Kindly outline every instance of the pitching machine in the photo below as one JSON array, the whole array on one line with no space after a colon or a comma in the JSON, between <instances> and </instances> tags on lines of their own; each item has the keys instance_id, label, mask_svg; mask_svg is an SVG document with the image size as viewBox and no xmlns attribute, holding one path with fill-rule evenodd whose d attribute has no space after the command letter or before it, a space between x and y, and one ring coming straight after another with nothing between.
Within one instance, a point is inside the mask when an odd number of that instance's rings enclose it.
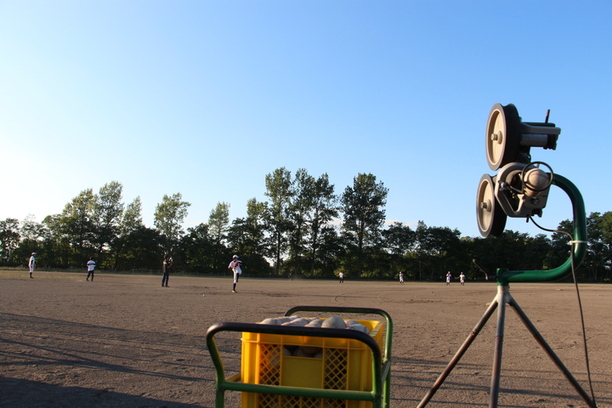
<instances>
[{"instance_id":1,"label":"pitching machine","mask_svg":"<svg viewBox=\"0 0 612 408\"><path fill-rule=\"evenodd\" d=\"M509 282L545 282L559 280L571 274L573 269L582 262L586 251L586 219L583 199L577 188L567 179L553 172L548 164L531 160L531 147L541 147L545 149L555 149L561 129L548 122L548 112L545 122L523 122L515 106L496 104L491 109L486 126L485 141L486 157L490 169L498 172L493 176L483 175L478 185L476 205L476 213L479 231L483 237L498 236L504 231L507 217L530 218L535 215L541 215L547 203L550 188L554 185L563 190L570 198L573 210L573 238L570 242L572 246L569 258L559 267L549 270L524 270L512 271L500 268L496 270L497 294L483 316L418 407L425 407L467 350L493 313L497 308L497 325L490 393L490 408L497 407L500 381L506 305L510 305L530 332L590 408L596 408L594 400L581 386L547 343L511 295L509 289ZM485 273L488 279L490 274L474 261Z\"/></svg>"}]
</instances>

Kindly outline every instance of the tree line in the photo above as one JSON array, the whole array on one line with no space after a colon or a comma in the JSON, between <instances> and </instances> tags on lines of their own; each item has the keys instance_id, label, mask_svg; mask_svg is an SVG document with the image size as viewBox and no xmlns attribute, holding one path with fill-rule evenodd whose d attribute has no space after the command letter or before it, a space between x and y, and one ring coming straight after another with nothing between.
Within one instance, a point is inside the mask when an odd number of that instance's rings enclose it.
<instances>
[{"instance_id":1,"label":"tree line","mask_svg":"<svg viewBox=\"0 0 612 408\"><path fill-rule=\"evenodd\" d=\"M448 270L456 276L462 271L471 279L484 279L484 275L471 260L477 259L492 272L501 267L513 270L536 270L556 268L568 258L570 237L562 233L530 235L507 230L498 238L462 237L460 231L446 227L429 227L421 220L415 228L398 222L385 226L385 211L388 189L373 174L358 174L342 193L337 194L326 173L316 178L301 168L293 174L283 166L265 176L265 201L250 199L246 204L246 217L229 220L230 203L219 202L210 213L208 222L184 230L183 223L191 203L183 201L181 193L165 195L155 209L153 228L145 226L142 219L140 196L126 206L122 200L123 185L116 181L108 182L95 193L91 188L83 191L67 203L60 214L48 215L40 224L29 217L21 221L11 218L0 222L0 264L4 266L23 266L32 252L38 252L37 265L49 268L83 268L89 257L94 257L101 269L120 271L160 271L163 256L173 256L175 271L197 274L224 274L233 253L240 254L246 273L251 276L282 277L291 274L308 278L333 278L341 271L349 279L395 279L402 271L406 280L442 280ZM587 220L588 252L577 276L582 282L609 282L611 278L612 213L590 213ZM559 224L558 230L572 232L572 221L566 220Z\"/></svg>"}]
</instances>

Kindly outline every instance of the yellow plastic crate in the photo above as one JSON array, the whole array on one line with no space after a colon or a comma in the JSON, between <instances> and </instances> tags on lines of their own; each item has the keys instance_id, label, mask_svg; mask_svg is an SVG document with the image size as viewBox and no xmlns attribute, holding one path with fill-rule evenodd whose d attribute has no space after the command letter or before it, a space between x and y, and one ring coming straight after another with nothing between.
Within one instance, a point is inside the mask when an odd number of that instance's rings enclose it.
<instances>
[{"instance_id":1,"label":"yellow plastic crate","mask_svg":"<svg viewBox=\"0 0 612 408\"><path fill-rule=\"evenodd\" d=\"M349 339L282 335L242 332L242 343L241 380L245 383L290 386L294 387L368 391L372 391L372 356L369 347L359 341ZM371 402L285 396L242 392L242 408L371 408ZM369 333L383 350L384 325L381 321L365 320L357 320L371 331ZM313 357L296 357L288 353L298 347L320 348L322 352Z\"/></svg>"}]
</instances>

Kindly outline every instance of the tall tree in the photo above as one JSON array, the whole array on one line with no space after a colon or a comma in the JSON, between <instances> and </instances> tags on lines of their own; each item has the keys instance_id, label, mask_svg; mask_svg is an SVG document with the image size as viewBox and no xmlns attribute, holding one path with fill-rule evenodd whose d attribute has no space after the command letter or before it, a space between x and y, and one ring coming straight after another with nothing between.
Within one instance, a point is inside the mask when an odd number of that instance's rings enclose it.
<instances>
[{"instance_id":1,"label":"tall tree","mask_svg":"<svg viewBox=\"0 0 612 408\"><path fill-rule=\"evenodd\" d=\"M605 249L603 254L602 277L602 282L612 282L612 212L609 211L604 213L601 217L601 224L602 235L601 239L605 246Z\"/></svg>"},{"instance_id":2,"label":"tall tree","mask_svg":"<svg viewBox=\"0 0 612 408\"><path fill-rule=\"evenodd\" d=\"M327 224L320 228L317 240L317 254L314 266L311 276L329 278L333 277L340 264L340 259L344 250L344 246L341 238L338 233L337 226Z\"/></svg>"},{"instance_id":3,"label":"tall tree","mask_svg":"<svg viewBox=\"0 0 612 408\"><path fill-rule=\"evenodd\" d=\"M155 229L146 227L143 222L142 215L142 204L141 199L138 195L133 201L126 206L122 214L118 227L118 239L113 247L115 258L114 269L127 270L150 269L157 270L161 269L162 258L159 253L164 251L164 240L159 231Z\"/></svg>"},{"instance_id":4,"label":"tall tree","mask_svg":"<svg viewBox=\"0 0 612 408\"><path fill-rule=\"evenodd\" d=\"M183 229L182 224L188 213L188 208L191 204L189 202L183 201L181 193L177 193L170 196L164 195L161 203L158 204L154 215L154 226L165 239L164 251L169 254L172 253L177 246L180 238L183 233Z\"/></svg>"},{"instance_id":5,"label":"tall tree","mask_svg":"<svg viewBox=\"0 0 612 408\"><path fill-rule=\"evenodd\" d=\"M292 187L291 174L286 168L282 167L265 176L265 182L266 190L265 195L269 197L269 204L266 208L265 219L272 236L270 242L270 254L275 261L275 272L279 276L282 262L282 257L286 250L287 246L287 234L292 226L288 214L293 193Z\"/></svg>"},{"instance_id":6,"label":"tall tree","mask_svg":"<svg viewBox=\"0 0 612 408\"><path fill-rule=\"evenodd\" d=\"M544 234L536 234L535 236L523 235L525 238L524 242L525 246L522 258L521 268L525 270L541 270L546 269L549 264L549 255L552 249L552 244L550 239Z\"/></svg>"},{"instance_id":7,"label":"tall tree","mask_svg":"<svg viewBox=\"0 0 612 408\"><path fill-rule=\"evenodd\" d=\"M71 258L68 260L70 265L81 264L84 259L91 255L92 250L95 250L94 242L96 237L94 232L95 226L93 221L96 198L92 189L85 189L69 203L64 208L60 216L59 223L61 233L67 238L71 248Z\"/></svg>"},{"instance_id":8,"label":"tall tree","mask_svg":"<svg viewBox=\"0 0 612 408\"><path fill-rule=\"evenodd\" d=\"M21 239L23 240L38 241L44 239L46 235L46 229L44 225L35 221L34 215L28 215L21 223L20 231Z\"/></svg>"},{"instance_id":9,"label":"tall tree","mask_svg":"<svg viewBox=\"0 0 612 408\"><path fill-rule=\"evenodd\" d=\"M266 276L271 272L270 266L265 257L267 244L266 237L266 224L264 219L267 205L263 202L259 202L254 198L247 201L247 216L244 218L238 218L233 221L228 233L229 248L232 253L239 254L249 274L254 273Z\"/></svg>"},{"instance_id":10,"label":"tall tree","mask_svg":"<svg viewBox=\"0 0 612 408\"><path fill-rule=\"evenodd\" d=\"M289 239L289 260L293 269L297 272L301 272L305 248L304 242L308 229L307 221L314 204L314 191L315 179L307 173L306 169L300 168L296 173L292 185L292 198L289 205L288 212L289 219L292 226L288 233Z\"/></svg>"},{"instance_id":11,"label":"tall tree","mask_svg":"<svg viewBox=\"0 0 612 408\"><path fill-rule=\"evenodd\" d=\"M71 239L65 232L66 228L62 224L62 214L47 215L43 220L42 223L47 233L44 239L44 256L51 265L58 266L69 266L72 252Z\"/></svg>"},{"instance_id":12,"label":"tall tree","mask_svg":"<svg viewBox=\"0 0 612 408\"><path fill-rule=\"evenodd\" d=\"M96 235L94 239L97 247L98 256L102 255L103 251L109 247L116 239L119 232L119 228L124 207L122 201L122 192L123 188L122 184L116 181L113 181L101 187L93 205L92 221L94 225ZM103 260L98 260L99 265Z\"/></svg>"},{"instance_id":13,"label":"tall tree","mask_svg":"<svg viewBox=\"0 0 612 408\"><path fill-rule=\"evenodd\" d=\"M3 221L0 221L0 262L5 265L10 264L14 250L18 247L20 239L19 227L19 223L18 219L8 218Z\"/></svg>"},{"instance_id":14,"label":"tall tree","mask_svg":"<svg viewBox=\"0 0 612 408\"><path fill-rule=\"evenodd\" d=\"M209 216L208 229L210 235L217 244L222 245L225 241L230 222L229 219L229 212L230 204L223 202L218 202L216 206L211 212Z\"/></svg>"},{"instance_id":15,"label":"tall tree","mask_svg":"<svg viewBox=\"0 0 612 408\"><path fill-rule=\"evenodd\" d=\"M114 269L120 269L126 262L130 254L134 254L138 251L141 239L145 235L153 235L143 231L144 227L141 213L142 209L141 199L138 195L131 203L127 205L121 215L117 228L117 238L113 246L112 256L113 260L111 266ZM151 240L157 244L159 240Z\"/></svg>"},{"instance_id":16,"label":"tall tree","mask_svg":"<svg viewBox=\"0 0 612 408\"><path fill-rule=\"evenodd\" d=\"M139 228L144 225L142 217L142 204L140 196L137 196L125 209L122 214L120 223L119 224L119 236L123 236Z\"/></svg>"},{"instance_id":17,"label":"tall tree","mask_svg":"<svg viewBox=\"0 0 612 408\"><path fill-rule=\"evenodd\" d=\"M121 270L161 270L162 257L159 252L163 250L165 241L158 230L141 225L132 230L120 239L126 243L122 248L121 255L117 259L115 268Z\"/></svg>"},{"instance_id":18,"label":"tall tree","mask_svg":"<svg viewBox=\"0 0 612 408\"><path fill-rule=\"evenodd\" d=\"M404 256L415 248L416 242L416 232L407 225L405 225L400 222L395 222L386 229L382 231L386 249L392 254L399 256Z\"/></svg>"},{"instance_id":19,"label":"tall tree","mask_svg":"<svg viewBox=\"0 0 612 408\"><path fill-rule=\"evenodd\" d=\"M579 281L588 282L610 282L612 279L612 212L607 212L602 215L600 212L592 212L586 219L587 238L588 244L585 256L583 261L578 267L576 271L576 276ZM548 267L557 267L567 260L570 254L572 235L574 228L574 222L569 220L563 220L557 228L558 232L553 233L551 237L551 249L546 261Z\"/></svg>"},{"instance_id":20,"label":"tall tree","mask_svg":"<svg viewBox=\"0 0 612 408\"><path fill-rule=\"evenodd\" d=\"M320 257L322 244L325 240L337 242L336 232L334 228L329 225L336 216L337 218L339 213L338 198L334 193L334 185L329 183L329 179L327 174L323 174L313 182L311 195L310 210L307 215L308 229L308 239L306 246L309 251L310 273L314 274L315 269Z\"/></svg>"},{"instance_id":21,"label":"tall tree","mask_svg":"<svg viewBox=\"0 0 612 408\"><path fill-rule=\"evenodd\" d=\"M582 275L584 280L591 282L598 282L604 280L606 276L609 276L611 250L609 237L610 235L610 214L606 215L598 212L592 212L587 218L587 227L588 245L586 255L583 263L583 267L579 269L578 276Z\"/></svg>"},{"instance_id":22,"label":"tall tree","mask_svg":"<svg viewBox=\"0 0 612 408\"><path fill-rule=\"evenodd\" d=\"M386 229L382 231L384 246L390 259L390 267L388 273L392 277L401 272L407 277L411 275L409 269L413 263L413 259L406 257L414 248L416 243L416 233L407 225L405 225L400 222L396 222Z\"/></svg>"},{"instance_id":23,"label":"tall tree","mask_svg":"<svg viewBox=\"0 0 612 408\"><path fill-rule=\"evenodd\" d=\"M203 223L192 228L188 228L187 233L181 240L181 246L184 256L186 269L193 272L202 273L225 272L226 267L223 267L224 260L219 256L218 245L211 236L209 226Z\"/></svg>"},{"instance_id":24,"label":"tall tree","mask_svg":"<svg viewBox=\"0 0 612 408\"><path fill-rule=\"evenodd\" d=\"M449 269L453 269L452 273L456 273L469 267L469 263L465 262L465 258L462 256L464 247L460 240L460 232L446 227L427 227L423 222L419 222L416 232L417 244L418 251L426 261L431 274L430 278L433 279L436 275L440 277L444 276Z\"/></svg>"},{"instance_id":25,"label":"tall tree","mask_svg":"<svg viewBox=\"0 0 612 408\"><path fill-rule=\"evenodd\" d=\"M38 261L40 263L44 261L48 264L56 264L56 259L55 257L56 253L54 243L51 232L45 225L37 222L33 215L29 215L21 222L20 235L20 243L16 253L19 259L23 259L30 256L31 252L34 250L39 253Z\"/></svg>"},{"instance_id":26,"label":"tall tree","mask_svg":"<svg viewBox=\"0 0 612 408\"><path fill-rule=\"evenodd\" d=\"M353 186L347 186L341 199L344 216L343 228L346 237L355 244L354 265L356 273L360 276L363 271L365 249L374 247L378 244L385 218L385 208L388 191L382 182L377 182L374 174L360 174L353 179Z\"/></svg>"}]
</instances>

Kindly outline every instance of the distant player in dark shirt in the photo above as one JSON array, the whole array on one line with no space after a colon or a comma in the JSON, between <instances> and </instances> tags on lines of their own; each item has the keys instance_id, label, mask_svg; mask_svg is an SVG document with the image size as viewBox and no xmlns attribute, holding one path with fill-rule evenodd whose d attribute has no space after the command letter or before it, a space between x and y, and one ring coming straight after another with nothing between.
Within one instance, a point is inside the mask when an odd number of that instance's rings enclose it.
<instances>
[{"instance_id":1,"label":"distant player in dark shirt","mask_svg":"<svg viewBox=\"0 0 612 408\"><path fill-rule=\"evenodd\" d=\"M162 266L162 271L163 273L161 285L163 287L168 287L169 275L172 268L173 262L172 258L167 256L166 256L163 261Z\"/></svg>"}]
</instances>

